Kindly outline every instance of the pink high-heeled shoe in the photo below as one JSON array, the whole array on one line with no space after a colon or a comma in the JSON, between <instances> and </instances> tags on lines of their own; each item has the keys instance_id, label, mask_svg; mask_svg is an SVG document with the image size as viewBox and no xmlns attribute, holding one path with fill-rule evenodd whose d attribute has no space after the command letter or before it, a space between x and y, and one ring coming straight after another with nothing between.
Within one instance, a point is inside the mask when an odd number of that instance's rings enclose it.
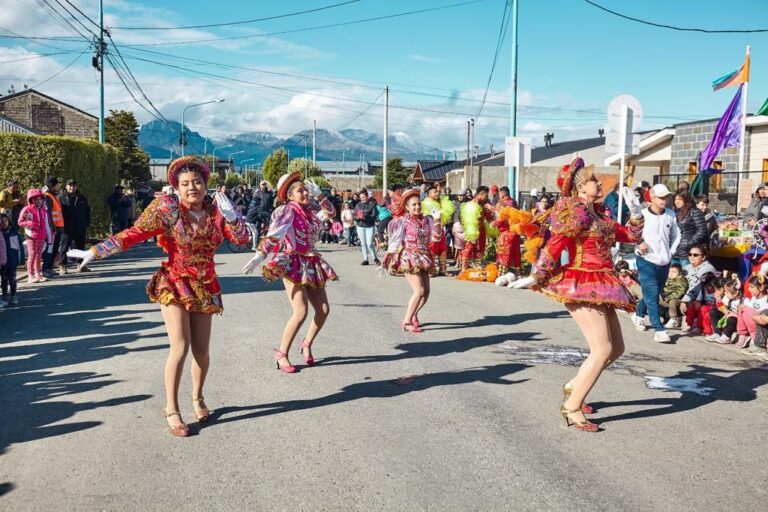
<instances>
[{"instance_id":1,"label":"pink high-heeled shoe","mask_svg":"<svg viewBox=\"0 0 768 512\"><path fill-rule=\"evenodd\" d=\"M304 349L306 348L310 348L311 344L306 341L308 340L304 339L301 344L301 348L302 356L307 366L313 366L315 362L315 361L314 357L304 355Z\"/></svg>"},{"instance_id":2,"label":"pink high-heeled shoe","mask_svg":"<svg viewBox=\"0 0 768 512\"><path fill-rule=\"evenodd\" d=\"M421 327L420 326L420 323L418 318L415 314L412 319L412 325L417 328Z\"/></svg>"},{"instance_id":3,"label":"pink high-heeled shoe","mask_svg":"<svg viewBox=\"0 0 768 512\"><path fill-rule=\"evenodd\" d=\"M278 370L284 373L289 373L287 374L295 373L296 369L293 365L281 366L279 360L283 358L287 358L287 354L284 353L276 349L272 349L275 352L274 357L276 361L276 365Z\"/></svg>"},{"instance_id":4,"label":"pink high-heeled shoe","mask_svg":"<svg viewBox=\"0 0 768 512\"><path fill-rule=\"evenodd\" d=\"M400 327L401 325L401 328L404 332L409 331L407 332L420 333L424 331L419 327L414 324L411 323L401 322Z\"/></svg>"}]
</instances>

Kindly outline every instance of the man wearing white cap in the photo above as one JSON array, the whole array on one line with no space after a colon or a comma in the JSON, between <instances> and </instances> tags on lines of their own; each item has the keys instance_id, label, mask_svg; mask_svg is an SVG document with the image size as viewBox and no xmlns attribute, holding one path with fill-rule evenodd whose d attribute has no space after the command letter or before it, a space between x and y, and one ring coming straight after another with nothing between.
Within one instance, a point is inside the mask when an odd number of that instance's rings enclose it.
<instances>
[{"instance_id":1,"label":"man wearing white cap","mask_svg":"<svg viewBox=\"0 0 768 512\"><path fill-rule=\"evenodd\" d=\"M637 305L636 313L632 316L632 320L638 330L645 330L644 316L648 314L651 325L655 332L654 341L667 343L670 339L661 320L659 310L659 295L667 281L671 259L681 239L681 235L675 214L667 205L672 192L663 184L656 184L650 190L650 205L642 210L644 221L642 240L635 248L637 266L643 298ZM640 206L638 200L628 204L633 217Z\"/></svg>"}]
</instances>

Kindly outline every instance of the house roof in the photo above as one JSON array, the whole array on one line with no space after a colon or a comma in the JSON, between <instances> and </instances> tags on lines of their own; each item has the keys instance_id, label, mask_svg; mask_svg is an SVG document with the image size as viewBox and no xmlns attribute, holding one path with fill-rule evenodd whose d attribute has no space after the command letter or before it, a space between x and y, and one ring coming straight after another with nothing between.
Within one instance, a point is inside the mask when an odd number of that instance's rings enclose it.
<instances>
[{"instance_id":1,"label":"house roof","mask_svg":"<svg viewBox=\"0 0 768 512\"><path fill-rule=\"evenodd\" d=\"M18 92L4 96L0 96L0 104L12 99L29 94L34 94L44 98L52 102L77 112L84 116L91 118L98 121L98 117L50 96L33 89L28 89L23 91Z\"/></svg>"},{"instance_id":2,"label":"house roof","mask_svg":"<svg viewBox=\"0 0 768 512\"><path fill-rule=\"evenodd\" d=\"M582 139L557 143L547 146L532 148L531 153L531 164L565 155L568 155L596 147L605 145L605 139L597 136L596 138ZM477 164L485 166L504 166L505 154L502 152L494 156L483 160L476 161Z\"/></svg>"},{"instance_id":3,"label":"house roof","mask_svg":"<svg viewBox=\"0 0 768 512\"><path fill-rule=\"evenodd\" d=\"M675 134L675 128L665 128L654 133L640 141L638 145L641 154L648 149L673 138ZM604 165L608 166L618 164L620 165L621 158L620 154L608 156L604 161Z\"/></svg>"}]
</instances>

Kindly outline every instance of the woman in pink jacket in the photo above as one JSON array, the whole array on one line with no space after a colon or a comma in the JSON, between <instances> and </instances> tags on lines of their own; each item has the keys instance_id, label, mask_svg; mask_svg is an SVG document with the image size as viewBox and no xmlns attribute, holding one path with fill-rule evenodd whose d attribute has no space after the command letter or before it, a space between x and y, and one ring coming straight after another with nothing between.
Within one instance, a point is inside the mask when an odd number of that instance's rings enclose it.
<instances>
[{"instance_id":1,"label":"woman in pink jacket","mask_svg":"<svg viewBox=\"0 0 768 512\"><path fill-rule=\"evenodd\" d=\"M41 273L41 256L45 245L47 229L47 212L45 206L44 195L40 189L30 189L27 194L28 205L23 208L20 214L18 224L25 229L26 238L25 243L27 247L28 256L27 260L28 278L28 283L34 283L48 281Z\"/></svg>"}]
</instances>

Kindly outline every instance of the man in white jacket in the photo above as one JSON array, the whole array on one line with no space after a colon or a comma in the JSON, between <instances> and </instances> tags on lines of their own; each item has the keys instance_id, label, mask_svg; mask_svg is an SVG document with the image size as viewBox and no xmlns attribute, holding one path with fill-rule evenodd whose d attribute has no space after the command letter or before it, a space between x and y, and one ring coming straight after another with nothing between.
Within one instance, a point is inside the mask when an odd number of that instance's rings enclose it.
<instances>
[{"instance_id":1,"label":"man in white jacket","mask_svg":"<svg viewBox=\"0 0 768 512\"><path fill-rule=\"evenodd\" d=\"M659 310L659 296L667 280L671 259L682 238L675 213L666 206L672 193L664 184L656 184L650 190L650 205L642 210L644 221L642 240L635 248L637 266L643 298L637 305L637 311L631 318L638 330L645 330L644 316L648 315L652 327L655 331L654 341L659 342L671 341L661 321Z\"/></svg>"}]
</instances>

